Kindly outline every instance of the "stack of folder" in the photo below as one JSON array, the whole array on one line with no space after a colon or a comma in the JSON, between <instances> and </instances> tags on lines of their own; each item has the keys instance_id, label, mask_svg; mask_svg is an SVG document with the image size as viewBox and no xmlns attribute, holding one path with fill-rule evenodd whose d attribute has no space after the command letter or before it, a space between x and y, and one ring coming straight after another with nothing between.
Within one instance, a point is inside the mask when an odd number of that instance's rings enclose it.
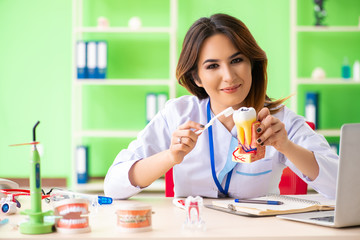
<instances>
[{"instance_id":1,"label":"stack of folder","mask_svg":"<svg viewBox=\"0 0 360 240\"><path fill-rule=\"evenodd\" d=\"M84 79L88 78L93 79L102 79L106 78L107 62L107 42L103 41L78 41L76 45L76 53L77 75L77 79Z\"/></svg>"},{"instance_id":2,"label":"stack of folder","mask_svg":"<svg viewBox=\"0 0 360 240\"><path fill-rule=\"evenodd\" d=\"M152 119L157 113L158 112L163 109L165 105L168 98L167 94L163 93L148 93L146 97L146 118L147 122L150 122Z\"/></svg>"}]
</instances>

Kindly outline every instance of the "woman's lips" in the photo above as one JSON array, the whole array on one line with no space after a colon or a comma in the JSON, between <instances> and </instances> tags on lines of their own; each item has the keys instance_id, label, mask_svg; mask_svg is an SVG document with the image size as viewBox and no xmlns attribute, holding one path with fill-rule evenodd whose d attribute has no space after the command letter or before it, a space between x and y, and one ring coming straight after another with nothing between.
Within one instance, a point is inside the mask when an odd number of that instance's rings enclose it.
<instances>
[{"instance_id":1,"label":"woman's lips","mask_svg":"<svg viewBox=\"0 0 360 240\"><path fill-rule=\"evenodd\" d=\"M230 87L223 88L220 90L226 93L230 93L228 94L236 92L240 86L241 84L238 85Z\"/></svg>"}]
</instances>

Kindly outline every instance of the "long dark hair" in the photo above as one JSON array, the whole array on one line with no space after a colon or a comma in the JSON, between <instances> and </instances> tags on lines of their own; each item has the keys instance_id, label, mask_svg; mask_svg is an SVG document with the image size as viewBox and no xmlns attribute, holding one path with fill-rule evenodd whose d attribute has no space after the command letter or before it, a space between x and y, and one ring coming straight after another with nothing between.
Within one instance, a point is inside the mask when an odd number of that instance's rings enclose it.
<instances>
[{"instance_id":1,"label":"long dark hair","mask_svg":"<svg viewBox=\"0 0 360 240\"><path fill-rule=\"evenodd\" d=\"M261 49L252 35L244 23L238 19L225 14L215 14L208 18L204 17L196 21L189 29L185 37L176 70L176 76L179 84L183 86L192 94L196 96L200 99L204 99L208 97L205 89L196 85L195 81L199 81L197 70L197 65L200 49L204 41L213 35L221 33L228 37L239 51L250 59L252 66L252 83L251 88L244 102L246 107L254 107L257 112L266 105L272 113L279 111L278 107L285 99L273 101L266 95L267 83L267 57L265 52Z\"/></svg>"}]
</instances>

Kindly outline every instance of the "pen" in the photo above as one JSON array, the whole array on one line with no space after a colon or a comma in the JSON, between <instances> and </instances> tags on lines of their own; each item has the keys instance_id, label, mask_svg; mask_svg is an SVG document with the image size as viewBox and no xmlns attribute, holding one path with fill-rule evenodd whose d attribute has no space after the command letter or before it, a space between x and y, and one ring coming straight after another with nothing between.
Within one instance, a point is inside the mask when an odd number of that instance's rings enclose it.
<instances>
[{"instance_id":1,"label":"pen","mask_svg":"<svg viewBox=\"0 0 360 240\"><path fill-rule=\"evenodd\" d=\"M238 203L250 203L259 204L276 205L281 205L284 203L280 201L264 200L259 200L243 199L235 199L235 202Z\"/></svg>"}]
</instances>

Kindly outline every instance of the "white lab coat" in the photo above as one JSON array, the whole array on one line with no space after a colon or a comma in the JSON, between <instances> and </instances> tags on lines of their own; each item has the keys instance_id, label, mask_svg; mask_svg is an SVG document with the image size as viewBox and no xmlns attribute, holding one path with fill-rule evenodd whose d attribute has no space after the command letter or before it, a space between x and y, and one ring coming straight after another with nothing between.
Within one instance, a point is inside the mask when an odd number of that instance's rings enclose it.
<instances>
[{"instance_id":1,"label":"white lab coat","mask_svg":"<svg viewBox=\"0 0 360 240\"><path fill-rule=\"evenodd\" d=\"M278 187L283 169L288 166L300 177L314 189L325 196L331 198L335 198L338 161L338 157L331 148L324 137L316 133L308 126L303 117L297 115L285 107L281 111L274 115L284 123L289 139L295 143L314 152L317 161L320 168L319 176L312 182L298 170L286 157L271 146L266 146L266 153L264 158L250 164L246 163L237 163L233 171L229 187L229 197L246 198L255 197L272 193L279 193ZM207 104L210 99L200 100L194 96L184 96L176 99L169 100L163 110L157 114L151 122L138 134L137 139L131 142L127 148L120 151L107 173L104 184L104 191L106 195L114 198L125 199L134 195L143 189L131 184L128 177L129 168L137 161L162 151L169 149L172 133L182 124L189 120L203 124L207 124ZM211 173L208 131L207 129L199 137L195 147L184 159L182 163L173 167L175 197L198 196L217 198L219 192ZM217 177L225 165L229 150L234 150L229 148L232 137L237 137L236 126L229 132L217 119L212 127L213 131L215 166ZM224 189L226 175L221 182Z\"/></svg>"}]
</instances>

